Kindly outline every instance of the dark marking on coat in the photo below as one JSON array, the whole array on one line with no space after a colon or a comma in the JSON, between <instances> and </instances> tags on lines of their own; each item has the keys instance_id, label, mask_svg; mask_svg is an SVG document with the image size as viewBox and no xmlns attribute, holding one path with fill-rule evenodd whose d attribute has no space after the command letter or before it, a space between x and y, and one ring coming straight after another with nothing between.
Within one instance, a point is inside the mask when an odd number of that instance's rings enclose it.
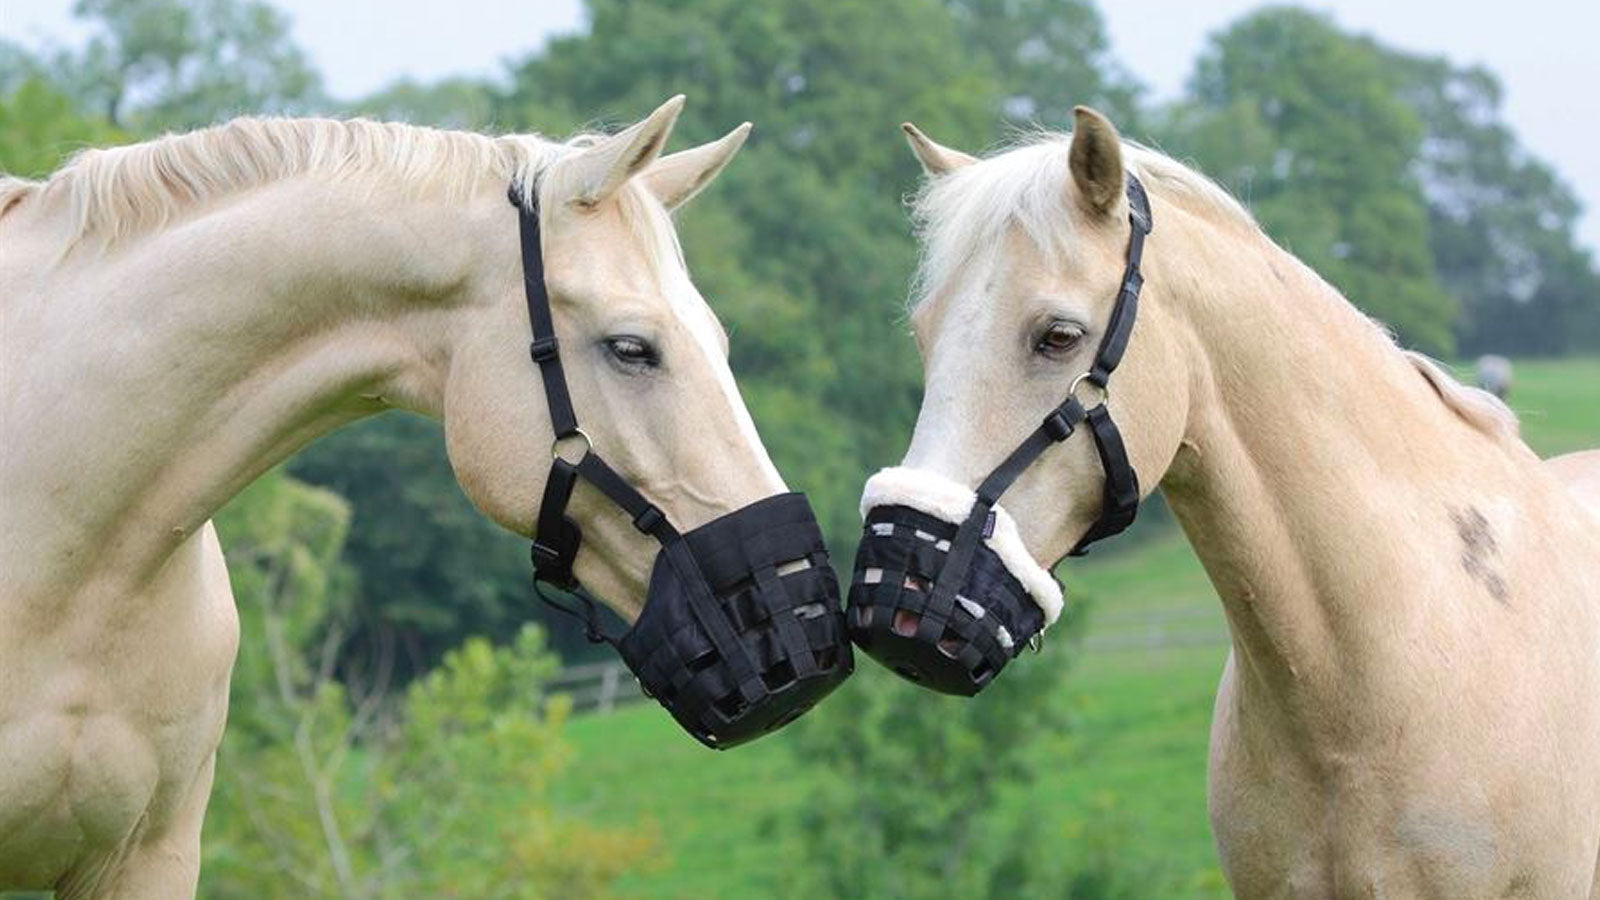
<instances>
[{"instance_id":1,"label":"dark marking on coat","mask_svg":"<svg viewBox=\"0 0 1600 900\"><path fill-rule=\"evenodd\" d=\"M1496 569L1495 561L1499 554L1498 546L1490 524L1477 507L1468 507L1463 510L1451 511L1451 517L1462 544L1460 560L1463 570L1470 576L1484 585L1491 597L1503 604L1509 604L1509 591L1504 578Z\"/></svg>"},{"instance_id":2,"label":"dark marking on coat","mask_svg":"<svg viewBox=\"0 0 1600 900\"><path fill-rule=\"evenodd\" d=\"M1523 870L1517 873L1510 879L1505 890L1500 896L1505 900L1512 900L1512 898L1524 898L1537 896L1535 879L1530 871Z\"/></svg>"}]
</instances>

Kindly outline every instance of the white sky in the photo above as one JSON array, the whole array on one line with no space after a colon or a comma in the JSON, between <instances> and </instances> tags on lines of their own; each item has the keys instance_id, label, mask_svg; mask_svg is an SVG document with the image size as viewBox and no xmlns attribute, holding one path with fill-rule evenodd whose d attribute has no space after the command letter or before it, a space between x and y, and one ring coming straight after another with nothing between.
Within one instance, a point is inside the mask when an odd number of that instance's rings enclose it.
<instances>
[{"instance_id":1,"label":"white sky","mask_svg":"<svg viewBox=\"0 0 1600 900\"><path fill-rule=\"evenodd\" d=\"M1412 50L1444 54L1459 62L1482 62L1498 74L1506 88L1505 115L1529 149L1553 164L1576 189L1587 211L1580 228L1587 245L1600 251L1600 54L1593 45L1600 32L1600 3L1593 0L1525 0L1511 5L1499 0L1326 0L1304 4L1332 12L1341 26L1373 34L1386 43ZM576 31L584 22L580 0L272 0L290 15L296 40L307 49L333 95L353 99L404 75L427 81L448 74L503 75L502 63L538 48L549 35ZM1260 0L1098 0L1110 30L1116 56L1162 100L1179 92L1207 35L1261 4ZM45 40L69 43L83 36L70 17L71 0L0 0L0 36L33 46Z\"/></svg>"}]
</instances>

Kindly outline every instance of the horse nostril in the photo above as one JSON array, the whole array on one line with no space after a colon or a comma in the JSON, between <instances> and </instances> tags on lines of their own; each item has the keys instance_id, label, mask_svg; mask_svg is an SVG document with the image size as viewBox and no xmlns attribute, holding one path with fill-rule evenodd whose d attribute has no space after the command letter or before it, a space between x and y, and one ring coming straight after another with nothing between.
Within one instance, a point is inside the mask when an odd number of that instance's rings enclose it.
<instances>
[{"instance_id":1,"label":"horse nostril","mask_svg":"<svg viewBox=\"0 0 1600 900\"><path fill-rule=\"evenodd\" d=\"M897 609L893 618L892 627L895 633L903 637L911 637L915 635L921 620L919 614L903 609Z\"/></svg>"}]
</instances>

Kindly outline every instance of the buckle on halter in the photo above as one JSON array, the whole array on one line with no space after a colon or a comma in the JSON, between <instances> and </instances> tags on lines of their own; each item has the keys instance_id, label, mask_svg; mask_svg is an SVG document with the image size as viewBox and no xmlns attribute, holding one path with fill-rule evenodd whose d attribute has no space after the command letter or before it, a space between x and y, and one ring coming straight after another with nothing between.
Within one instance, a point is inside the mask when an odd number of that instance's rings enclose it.
<instances>
[{"instance_id":1,"label":"buckle on halter","mask_svg":"<svg viewBox=\"0 0 1600 900\"><path fill-rule=\"evenodd\" d=\"M573 563L561 549L548 546L536 540L531 545L530 555L534 568L534 577L536 582L541 581L552 585L561 590L571 590L578 584L571 567Z\"/></svg>"},{"instance_id":2,"label":"buckle on halter","mask_svg":"<svg viewBox=\"0 0 1600 900\"><path fill-rule=\"evenodd\" d=\"M542 364L557 357L559 353L559 342L554 335L534 339L530 345L530 357L537 363Z\"/></svg>"},{"instance_id":3,"label":"buckle on halter","mask_svg":"<svg viewBox=\"0 0 1600 900\"><path fill-rule=\"evenodd\" d=\"M1098 405L1102 406L1108 403L1110 398L1109 386L1093 370L1077 376L1071 384L1068 391L1069 397L1076 398L1079 386L1086 383L1096 387L1100 394ZM1090 405L1082 400L1078 400L1085 410L1089 409Z\"/></svg>"}]
</instances>

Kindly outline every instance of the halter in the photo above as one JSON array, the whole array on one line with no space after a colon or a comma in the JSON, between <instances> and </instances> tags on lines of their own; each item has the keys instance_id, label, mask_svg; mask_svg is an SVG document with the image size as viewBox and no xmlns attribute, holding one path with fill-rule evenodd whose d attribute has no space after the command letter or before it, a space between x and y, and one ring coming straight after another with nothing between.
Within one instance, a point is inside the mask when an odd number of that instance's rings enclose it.
<instances>
[{"instance_id":1,"label":"halter","mask_svg":"<svg viewBox=\"0 0 1600 900\"><path fill-rule=\"evenodd\" d=\"M1116 370L1128 345L1137 314L1142 278L1140 270L1144 240L1154 227L1147 196L1139 180L1130 172L1126 180L1130 227L1126 265L1115 304L1091 368L1073 379L1065 400L1046 415L1041 423L976 489L979 504L986 515L1015 480L1051 445L1068 439L1084 421L1089 426L1105 476L1102 511L1098 519L1068 555L1083 556L1089 544L1123 532L1135 519L1140 499L1137 476L1128 459L1123 440L1107 408L1110 375ZM1099 403L1087 409L1078 392L1085 383L1098 389Z\"/></svg>"},{"instance_id":2,"label":"halter","mask_svg":"<svg viewBox=\"0 0 1600 900\"><path fill-rule=\"evenodd\" d=\"M941 693L976 695L1026 644L1038 648L1038 637L1059 612L1059 591L1050 599L1041 593L1057 586L1021 545L1013 522L999 506L999 498L1044 451L1088 423L1105 476L1101 514L1070 553L1081 556L1090 543L1121 532L1134 520L1139 502L1138 482L1119 432L1107 408L1109 379L1125 352L1137 314L1143 241L1152 226L1148 200L1137 178L1127 176L1131 228L1126 269L1104 334L1090 369L1072 380L1065 399L973 490L941 476L912 469L887 469L868 480L862 500L865 526L849 597L848 621L855 644L901 675ZM894 480L919 478L929 491L921 496L893 488ZM1092 407L1085 404L1086 384L1100 395Z\"/></svg>"},{"instance_id":3,"label":"halter","mask_svg":"<svg viewBox=\"0 0 1600 900\"><path fill-rule=\"evenodd\" d=\"M837 687L853 670L853 658L839 601L839 587L814 515L803 494L785 493L764 497L683 533L596 453L591 440L579 427L566 383L544 275L537 204L520 202L516 184L509 196L519 215L524 284L532 333L530 356L539 367L554 432L550 468L531 547L535 593L543 602L584 622L588 639L612 644L639 682L691 735L709 747L723 749L760 737L789 723ZM617 637L599 628L596 600L580 586L572 568L582 542L582 530L566 511L580 477L629 514L636 529L659 543L643 607L630 628ZM544 592L543 583L569 592L583 604L582 611L559 603Z\"/></svg>"},{"instance_id":4,"label":"halter","mask_svg":"<svg viewBox=\"0 0 1600 900\"><path fill-rule=\"evenodd\" d=\"M664 544L679 534L664 514L603 460L579 425L565 378L545 278L537 201L523 204L520 186L514 183L508 193L509 202L518 210L523 278L532 335L529 354L539 370L555 436L551 448L551 461L531 549L536 591L543 602L584 622L587 638L594 643L616 641L600 629L596 602L580 585L572 569L582 542L582 529L566 512L575 485L581 477L630 515L635 528ZM586 607L580 612L557 602L538 589L541 583L575 595ZM563 446L577 443L581 452L575 463L562 455Z\"/></svg>"}]
</instances>

